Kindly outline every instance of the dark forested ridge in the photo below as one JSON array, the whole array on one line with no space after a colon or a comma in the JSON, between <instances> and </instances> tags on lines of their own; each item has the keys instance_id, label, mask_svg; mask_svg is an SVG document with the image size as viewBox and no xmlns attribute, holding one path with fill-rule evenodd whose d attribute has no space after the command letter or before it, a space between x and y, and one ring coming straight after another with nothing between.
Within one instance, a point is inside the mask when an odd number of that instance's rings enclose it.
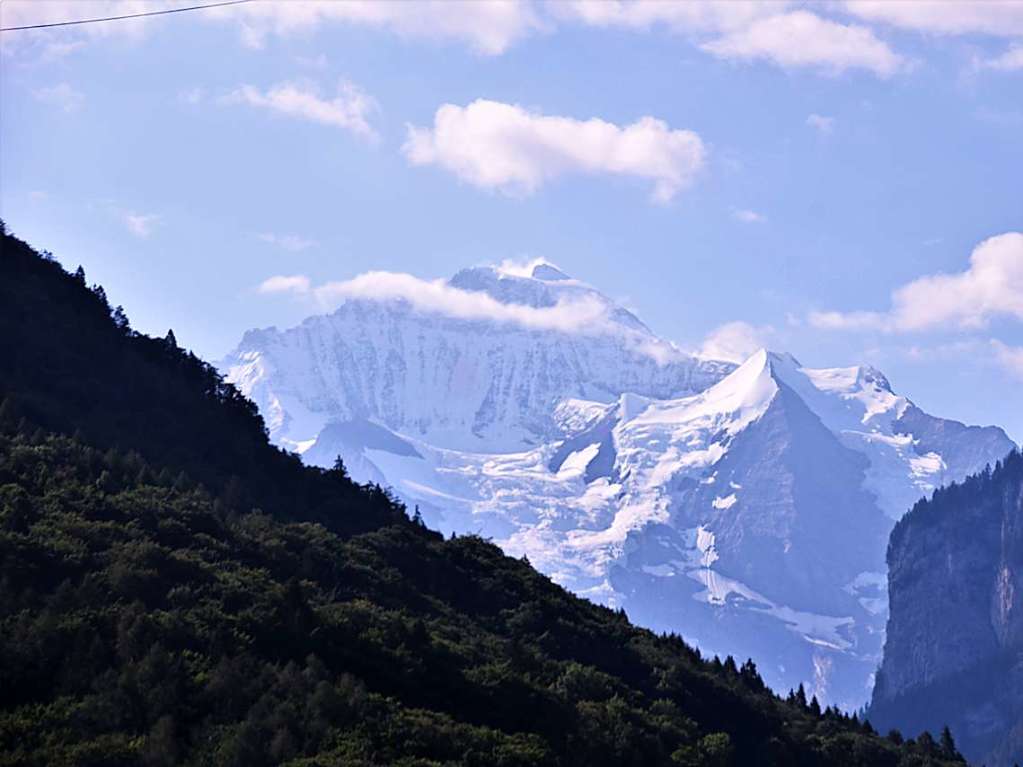
<instances>
[{"instance_id":1,"label":"dark forested ridge","mask_svg":"<svg viewBox=\"0 0 1023 767\"><path fill-rule=\"evenodd\" d=\"M989 470L937 491L931 499L921 501L895 526L888 549L890 613L883 665L878 673L870 711L874 721L902 728L907 734L947 723L969 758L992 767L1009 767L1023 760L1023 575L1023 455L1017 450Z\"/></svg>"},{"instance_id":2,"label":"dark forested ridge","mask_svg":"<svg viewBox=\"0 0 1023 767\"><path fill-rule=\"evenodd\" d=\"M416 523L379 488L354 485L342 470L314 470L268 444L259 414L209 367L168 340L137 336L97 288L3 232L0 281L0 765L536 765L939 765L960 762L953 743L877 736L869 725L793 694L783 701L765 689L753 663L707 661L677 637L659 636L631 625L624 615L574 597L528 566L475 536L446 540Z\"/></svg>"}]
</instances>

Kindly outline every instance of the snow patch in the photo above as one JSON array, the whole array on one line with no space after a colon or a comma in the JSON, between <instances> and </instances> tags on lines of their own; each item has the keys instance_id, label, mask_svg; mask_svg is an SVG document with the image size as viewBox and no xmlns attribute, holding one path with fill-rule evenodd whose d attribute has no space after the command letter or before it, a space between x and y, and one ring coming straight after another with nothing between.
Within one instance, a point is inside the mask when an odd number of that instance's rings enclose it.
<instances>
[{"instance_id":1,"label":"snow patch","mask_svg":"<svg viewBox=\"0 0 1023 767\"><path fill-rule=\"evenodd\" d=\"M712 503L713 508L720 510L725 510L731 508L737 501L737 497L735 493L733 493L723 497L721 496L715 497Z\"/></svg>"}]
</instances>

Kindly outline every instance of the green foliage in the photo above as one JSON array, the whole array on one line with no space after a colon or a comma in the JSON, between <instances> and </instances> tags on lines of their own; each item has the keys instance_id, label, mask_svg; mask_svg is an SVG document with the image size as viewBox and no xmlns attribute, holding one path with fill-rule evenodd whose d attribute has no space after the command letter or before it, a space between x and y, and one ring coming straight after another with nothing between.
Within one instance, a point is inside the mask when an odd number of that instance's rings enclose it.
<instances>
[{"instance_id":1,"label":"green foliage","mask_svg":"<svg viewBox=\"0 0 1023 767\"><path fill-rule=\"evenodd\" d=\"M952 763L947 744L896 743L863 731L856 719L837 712L811 713L802 690L785 702L766 690L753 663L708 662L676 636L659 636L631 625L623 614L577 598L485 540L470 535L446 540L413 521L379 488L354 485L342 470L317 472L269 446L257 415L214 371L172 344L131 334L84 282L5 235L0 296L0 357L13 362L0 377L0 765L501 765L819 765L899 767Z\"/></svg>"}]
</instances>

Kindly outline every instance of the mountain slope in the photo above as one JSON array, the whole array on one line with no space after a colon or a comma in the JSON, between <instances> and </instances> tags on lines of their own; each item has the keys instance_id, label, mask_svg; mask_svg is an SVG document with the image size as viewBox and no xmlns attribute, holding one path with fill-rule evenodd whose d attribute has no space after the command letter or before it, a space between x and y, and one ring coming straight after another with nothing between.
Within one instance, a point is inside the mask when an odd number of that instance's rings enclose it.
<instances>
[{"instance_id":1,"label":"mountain slope","mask_svg":"<svg viewBox=\"0 0 1023 767\"><path fill-rule=\"evenodd\" d=\"M732 365L696 360L657 338L637 318L586 286L541 263L528 278L485 266L461 271L443 286L444 311L424 311L408 297L349 298L331 315L312 317L294 329L250 331L219 367L261 409L275 441L294 450L306 450L329 423L368 420L440 447L482 452L506 452L534 445L549 438L556 427L550 416L558 401L570 397L609 402L625 391L664 397L698 391L723 376ZM497 313L497 320L475 311L476 304Z\"/></svg>"},{"instance_id":2,"label":"mountain slope","mask_svg":"<svg viewBox=\"0 0 1023 767\"><path fill-rule=\"evenodd\" d=\"M296 329L250 333L224 364L228 377L259 403L279 444L296 447L309 465L330 466L340 453L355 477L389 486L438 530L484 534L575 592L614 607L623 607L642 625L680 633L715 652L757 657L768 682L780 691L804 683L822 699L854 709L866 702L881 652L886 614L884 547L891 525L919 498L1002 457L1015 446L1002 431L932 417L892 390L882 373L870 367L807 369L789 355L758 352L740 367L685 356L593 288L542 265L529 274L485 266L461 272L445 283L417 287L443 291L446 304L370 290L350 294L334 314L310 318ZM586 302L597 307L590 328L568 324ZM540 320L536 311L558 311L559 325ZM481 300L488 310L465 319L466 308Z\"/></svg>"},{"instance_id":3,"label":"mountain slope","mask_svg":"<svg viewBox=\"0 0 1023 767\"><path fill-rule=\"evenodd\" d=\"M446 540L411 521L377 489L353 485L341 472L302 467L270 446L255 415L214 374L176 346L137 335L107 313L102 296L0 229L0 313L5 347L18 362L0 372L0 764L19 765L366 765L703 764L898 765L955 763L932 744L898 744L881 739L852 719L794 697L784 702L765 690L753 664L708 663L677 637L660 637L632 626L623 614L580 600L479 537ZM193 444L202 439L227 451L215 459Z\"/></svg>"},{"instance_id":4,"label":"mountain slope","mask_svg":"<svg viewBox=\"0 0 1023 767\"><path fill-rule=\"evenodd\" d=\"M1016 451L991 470L935 493L932 499L919 502L896 526L891 536L888 554L891 611L883 661L873 695L871 715L910 734L947 722L969 757L993 767L1007 767L1023 759L1023 732L1018 724L1023 718L1023 613L1019 581L1023 568L1023 455Z\"/></svg>"},{"instance_id":5,"label":"mountain slope","mask_svg":"<svg viewBox=\"0 0 1023 767\"><path fill-rule=\"evenodd\" d=\"M392 506L383 497L367 507L364 495L305 468L298 459L268 444L261 417L255 407L206 363L176 347L172 333L168 339L155 339L132 333L122 313L115 322L102 287L86 288L84 272L69 278L58 263L41 257L24 243L5 234L0 276L0 360L0 387L19 416L43 429L78 435L96 447L132 447L146 459L175 472L184 471L213 491L259 497L262 509L294 519L319 521L341 531L369 530L396 518ZM347 503L358 497L359 514L351 513ZM237 475L250 477L244 490L238 488Z\"/></svg>"}]
</instances>

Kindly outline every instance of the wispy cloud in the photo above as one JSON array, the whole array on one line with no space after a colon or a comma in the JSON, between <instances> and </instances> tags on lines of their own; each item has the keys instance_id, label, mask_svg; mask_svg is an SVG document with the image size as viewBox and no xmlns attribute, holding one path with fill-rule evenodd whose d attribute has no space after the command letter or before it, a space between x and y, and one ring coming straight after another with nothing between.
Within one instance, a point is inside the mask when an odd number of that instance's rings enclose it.
<instances>
[{"instance_id":1,"label":"wispy cloud","mask_svg":"<svg viewBox=\"0 0 1023 767\"><path fill-rule=\"evenodd\" d=\"M596 27L614 27L645 31L658 26L684 34L721 32L743 28L758 20L784 11L792 3L787 0L772 2L759 2L744 0L721 2L714 0L690 0L686 2L609 2L605 0L573 0L552 5L551 9L555 16L564 21L573 21Z\"/></svg>"},{"instance_id":2,"label":"wispy cloud","mask_svg":"<svg viewBox=\"0 0 1023 767\"><path fill-rule=\"evenodd\" d=\"M732 217L736 220L748 224L765 223L767 220L767 216L749 209L737 209L732 211Z\"/></svg>"},{"instance_id":3,"label":"wispy cloud","mask_svg":"<svg viewBox=\"0 0 1023 767\"><path fill-rule=\"evenodd\" d=\"M318 245L316 241L293 234L280 235L272 233L262 233L257 236L262 241L279 247L289 251L296 252L302 251Z\"/></svg>"},{"instance_id":4,"label":"wispy cloud","mask_svg":"<svg viewBox=\"0 0 1023 767\"><path fill-rule=\"evenodd\" d=\"M697 355L705 359L721 360L738 363L742 362L759 349L768 347L776 331L770 326L757 326L741 321L733 321L720 326L707 335L702 343Z\"/></svg>"},{"instance_id":5,"label":"wispy cloud","mask_svg":"<svg viewBox=\"0 0 1023 767\"><path fill-rule=\"evenodd\" d=\"M458 288L441 279L426 280L408 274L376 271L362 274L350 280L326 282L318 285L304 274L276 275L265 280L257 289L261 294L285 294L310 302L322 311L331 310L347 300L378 301L407 306L414 311L467 321L482 321L512 325L528 330L540 330L590 336L613 336L621 339L638 353L650 357L660 364L685 356L678 348L647 333L615 321L611 314L612 304L594 294L580 294L558 301L555 305L541 307L498 300L486 292Z\"/></svg>"},{"instance_id":6,"label":"wispy cloud","mask_svg":"<svg viewBox=\"0 0 1023 767\"><path fill-rule=\"evenodd\" d=\"M912 65L878 36L878 31L890 28L936 34L1023 38L1023 4L1006 0L917 0L908 3L889 0L853 0L811 4L794 0L759 2L752 0L688 0L680 2L653 0L421 0L394 3L374 0L300 1L256 2L225 8L213 8L193 14L191 18L235 26L243 44L255 49L264 48L270 36L294 38L333 24L379 30L406 40L461 44L484 56L501 55L521 41L568 27L617 28L641 33L658 27L679 34L713 56L736 61L762 61L788 69L801 68L832 74L849 70L868 71L885 78ZM119 37L140 38L167 22L162 17L134 19L131 24L99 24L47 31L47 35L3 36L4 51L24 51L35 56L56 58L78 49L86 41ZM4 0L5 24L22 25L130 13L139 10L141 0ZM173 6L166 0L150 0L145 9ZM1010 55L1003 64L1011 68L1015 59ZM319 58L305 61L316 66Z\"/></svg>"},{"instance_id":7,"label":"wispy cloud","mask_svg":"<svg viewBox=\"0 0 1023 767\"><path fill-rule=\"evenodd\" d=\"M908 332L944 327L972 329L984 327L991 319L1002 316L1023 320L1023 232L1010 232L986 239L972 251L967 269L959 273L930 275L919 278L893 291L891 308L885 312L857 311L847 313L831 311L811 313L809 319L812 325L822 329L863 330L868 329L889 332Z\"/></svg>"},{"instance_id":8,"label":"wispy cloud","mask_svg":"<svg viewBox=\"0 0 1023 767\"><path fill-rule=\"evenodd\" d=\"M974 363L993 364L1023 381L1023 347L1010 345L996 339L987 339L975 336L963 339L929 345L913 345L906 349L896 349L899 355L916 362L929 363L943 363L952 362L957 364Z\"/></svg>"},{"instance_id":9,"label":"wispy cloud","mask_svg":"<svg viewBox=\"0 0 1023 767\"><path fill-rule=\"evenodd\" d=\"M986 59L977 59L974 66L978 69L985 69L1006 72L1013 72L1023 70L1023 43L1018 43L1009 47L1005 52L998 56Z\"/></svg>"},{"instance_id":10,"label":"wispy cloud","mask_svg":"<svg viewBox=\"0 0 1023 767\"><path fill-rule=\"evenodd\" d=\"M437 165L474 186L499 190L514 195L527 195L559 176L573 174L630 176L650 180L654 185L652 196L656 202L666 203L691 182L703 166L706 150L699 136L692 131L671 129L664 121L647 116L623 127L600 119L579 120L568 117L544 115L512 104L479 99L464 107L446 103L437 110L432 128L409 126L404 152L413 165Z\"/></svg>"},{"instance_id":11,"label":"wispy cloud","mask_svg":"<svg viewBox=\"0 0 1023 767\"><path fill-rule=\"evenodd\" d=\"M370 125L368 119L378 108L376 101L355 84L342 79L337 88L336 95L332 98L322 96L316 84L308 81L280 83L263 92L251 84L242 85L221 101L230 104L244 104L274 112L294 118L342 128L362 138L376 141L378 137L376 132Z\"/></svg>"},{"instance_id":12,"label":"wispy cloud","mask_svg":"<svg viewBox=\"0 0 1023 767\"><path fill-rule=\"evenodd\" d=\"M263 294L271 294L290 293L304 296L310 294L312 289L311 279L304 275L276 275L265 280L258 286L257 291Z\"/></svg>"},{"instance_id":13,"label":"wispy cloud","mask_svg":"<svg viewBox=\"0 0 1023 767\"><path fill-rule=\"evenodd\" d=\"M78 111L85 104L85 96L67 83L63 82L53 86L36 89L33 94L38 101L60 109L67 113Z\"/></svg>"},{"instance_id":14,"label":"wispy cloud","mask_svg":"<svg viewBox=\"0 0 1023 767\"><path fill-rule=\"evenodd\" d=\"M1023 4L998 0L915 0L911 2L893 2L889 0L848 0L844 4L844 10L866 21L888 24L903 29L927 33L953 35L976 34L1009 37L1023 36Z\"/></svg>"},{"instance_id":15,"label":"wispy cloud","mask_svg":"<svg viewBox=\"0 0 1023 767\"><path fill-rule=\"evenodd\" d=\"M379 2L375 0L348 0L344 2L262 2L206 12L209 17L236 24L240 18L243 41L251 47L261 47L269 34L285 36L306 33L324 24L344 24L386 30L406 39L464 43L481 55L497 55L503 53L515 42L545 28L533 3L514 0L424 0L420 2Z\"/></svg>"},{"instance_id":16,"label":"wispy cloud","mask_svg":"<svg viewBox=\"0 0 1023 767\"><path fill-rule=\"evenodd\" d=\"M152 232L154 227L159 223L161 216L154 214L141 214L128 211L123 213L122 220L128 231L135 236L144 239L149 237Z\"/></svg>"},{"instance_id":17,"label":"wispy cloud","mask_svg":"<svg viewBox=\"0 0 1023 767\"><path fill-rule=\"evenodd\" d=\"M813 113L806 118L806 125L814 129L823 135L829 135L833 132L835 125L835 118Z\"/></svg>"},{"instance_id":18,"label":"wispy cloud","mask_svg":"<svg viewBox=\"0 0 1023 767\"><path fill-rule=\"evenodd\" d=\"M375 271L362 274L350 280L327 282L316 286L306 275L280 275L269 278L259 286L260 293L287 293L312 298L323 308L333 307L347 299L406 302L417 310L467 320L485 320L512 323L535 329L546 329L572 332L594 327L607 321L606 306L596 299L586 298L560 303L552 307L535 307L528 305L502 302L483 292L466 290L452 286L442 279L426 280L404 273Z\"/></svg>"},{"instance_id":19,"label":"wispy cloud","mask_svg":"<svg viewBox=\"0 0 1023 767\"><path fill-rule=\"evenodd\" d=\"M192 88L181 90L178 94L178 100L182 103L194 106L203 102L205 98L205 90L201 87L192 87Z\"/></svg>"},{"instance_id":20,"label":"wispy cloud","mask_svg":"<svg viewBox=\"0 0 1023 767\"><path fill-rule=\"evenodd\" d=\"M1019 379L1023 380L1023 347L1009 346L997 340L992 340L990 343L999 364L1006 370Z\"/></svg>"},{"instance_id":21,"label":"wispy cloud","mask_svg":"<svg viewBox=\"0 0 1023 767\"><path fill-rule=\"evenodd\" d=\"M865 26L844 24L824 18L806 10L798 10L759 19L747 26L700 45L702 49L720 58L741 61L767 60L783 68L812 68L835 74L851 69L863 69L885 79L905 68L909 63Z\"/></svg>"}]
</instances>

